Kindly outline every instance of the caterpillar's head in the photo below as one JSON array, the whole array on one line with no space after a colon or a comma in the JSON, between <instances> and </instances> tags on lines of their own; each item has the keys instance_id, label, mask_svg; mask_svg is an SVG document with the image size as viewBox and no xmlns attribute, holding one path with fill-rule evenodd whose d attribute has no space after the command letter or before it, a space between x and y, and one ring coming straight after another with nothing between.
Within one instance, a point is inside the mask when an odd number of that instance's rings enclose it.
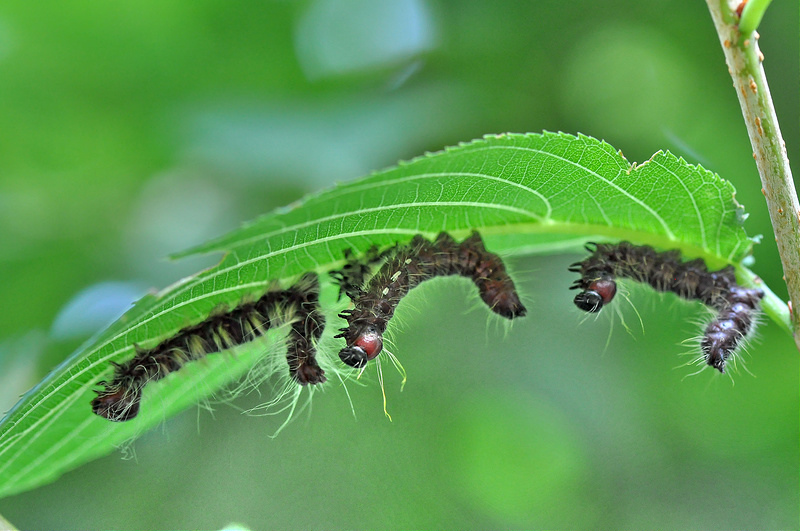
<instances>
[{"instance_id":1,"label":"caterpillar's head","mask_svg":"<svg viewBox=\"0 0 800 531\"><path fill-rule=\"evenodd\" d=\"M575 305L582 310L593 313L599 312L604 305L612 301L616 293L616 281L608 279L599 279L590 283L587 289L577 294L574 299Z\"/></svg>"},{"instance_id":2,"label":"caterpillar's head","mask_svg":"<svg viewBox=\"0 0 800 531\"><path fill-rule=\"evenodd\" d=\"M381 352L383 343L381 334L376 327L370 325L365 328L363 332L357 336L356 340L350 345L341 350L339 354L341 360L348 365L357 368L364 367L368 361L374 359Z\"/></svg>"}]
</instances>

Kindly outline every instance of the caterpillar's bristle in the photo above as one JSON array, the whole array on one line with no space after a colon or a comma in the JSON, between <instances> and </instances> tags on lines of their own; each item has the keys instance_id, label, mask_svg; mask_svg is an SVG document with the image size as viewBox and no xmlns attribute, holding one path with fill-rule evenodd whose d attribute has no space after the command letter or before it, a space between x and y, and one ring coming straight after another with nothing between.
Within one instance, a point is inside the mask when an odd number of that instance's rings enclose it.
<instances>
[{"instance_id":1,"label":"caterpillar's bristle","mask_svg":"<svg viewBox=\"0 0 800 531\"><path fill-rule=\"evenodd\" d=\"M128 388L122 387L118 387L99 392L97 397L91 401L92 409L94 413L111 421L118 422L126 421L133 418L138 414L140 405L141 394L138 388L134 387Z\"/></svg>"}]
</instances>

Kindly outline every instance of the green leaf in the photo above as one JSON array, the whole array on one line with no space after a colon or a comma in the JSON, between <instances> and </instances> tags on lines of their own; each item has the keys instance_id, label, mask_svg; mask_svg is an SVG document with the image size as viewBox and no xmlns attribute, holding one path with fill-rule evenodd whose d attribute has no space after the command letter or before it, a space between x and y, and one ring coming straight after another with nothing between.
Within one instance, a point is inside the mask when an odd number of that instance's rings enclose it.
<instances>
[{"instance_id":1,"label":"green leaf","mask_svg":"<svg viewBox=\"0 0 800 531\"><path fill-rule=\"evenodd\" d=\"M202 321L219 304L234 305L243 298L263 291L270 282L289 282L305 271L316 270L327 284L327 272L341 264L345 249L361 250L406 241L419 232L431 237L444 230L459 238L480 229L489 250L505 253L548 253L577 247L588 239L625 239L666 249L680 248L686 257L703 257L712 267L741 262L752 246L742 227L743 209L735 202L733 185L701 167L693 166L667 152L659 152L643 165L633 165L608 144L585 136L547 133L493 136L422 157L326 191L261 218L221 238L181 254L226 252L220 264L141 300L117 322L81 348L24 397L0 423L0 495L7 495L40 485L89 460L106 453L183 408L205 398L245 373L266 356L274 369L286 374L280 343L281 329L264 339L239 347L233 354L213 355L147 387L139 416L130 422L112 423L93 414L89 405L98 381L111 376L111 363L130 359L137 344L149 349L184 327ZM339 326L332 313L325 336L329 339ZM324 368L335 371L337 360L326 359ZM325 303L335 312L334 297L326 296Z\"/></svg>"}]
</instances>

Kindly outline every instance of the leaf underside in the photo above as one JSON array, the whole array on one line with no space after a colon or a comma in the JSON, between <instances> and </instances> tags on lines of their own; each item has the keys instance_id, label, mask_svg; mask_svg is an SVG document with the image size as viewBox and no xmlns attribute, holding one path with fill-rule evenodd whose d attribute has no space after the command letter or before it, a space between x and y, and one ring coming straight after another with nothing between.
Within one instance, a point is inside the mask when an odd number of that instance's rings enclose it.
<instances>
[{"instance_id":1,"label":"leaf underside","mask_svg":"<svg viewBox=\"0 0 800 531\"><path fill-rule=\"evenodd\" d=\"M215 307L234 305L244 297L264 291L271 282L287 283L306 271L318 271L327 283L326 272L340 265L346 249L362 252L374 245L384 246L407 241L419 233L432 237L444 230L459 239L479 229L489 250L504 254L550 253L578 247L588 239L627 240L666 249L680 249L688 258L703 257L711 267L738 263L749 254L751 244L742 227L743 211L734 199L734 187L715 174L666 152L659 152L643 165L632 165L610 145L589 137L549 133L491 136L409 161L359 180L340 185L265 216L225 236L181 254L225 252L219 265L142 299L120 319L73 354L24 397L0 423L0 497L50 482L67 470L106 453L182 409L205 398L247 372L267 352L282 358L279 330L263 341L274 345L243 345L232 355L211 356L147 387L140 416L128 423L113 423L92 414L89 404L99 381L111 377L111 361L121 362L131 358L136 344L149 349L184 327L204 320ZM330 320L325 336L329 338L340 323Z\"/></svg>"}]
</instances>

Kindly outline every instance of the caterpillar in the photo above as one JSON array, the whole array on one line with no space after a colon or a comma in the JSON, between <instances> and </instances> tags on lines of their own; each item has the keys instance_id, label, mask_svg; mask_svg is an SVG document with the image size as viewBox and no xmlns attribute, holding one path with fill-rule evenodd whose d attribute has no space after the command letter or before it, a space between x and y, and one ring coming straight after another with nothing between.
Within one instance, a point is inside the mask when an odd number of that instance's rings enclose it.
<instances>
[{"instance_id":1,"label":"caterpillar","mask_svg":"<svg viewBox=\"0 0 800 531\"><path fill-rule=\"evenodd\" d=\"M372 271L374 265L393 252L396 248L396 245L382 252L378 252L378 246L372 246L367 251L364 257L359 258L355 256L351 249L345 249L344 254L347 263L339 270L334 270L328 273L333 279L335 283L339 285L339 292L338 299L340 300L342 295L346 295L352 300L358 297L367 277Z\"/></svg>"},{"instance_id":2,"label":"caterpillar","mask_svg":"<svg viewBox=\"0 0 800 531\"><path fill-rule=\"evenodd\" d=\"M119 364L112 362L114 373L112 380L98 382L103 388L91 402L93 413L112 421L126 421L135 418L139 412L142 392L147 383L159 380L178 370L187 363L204 357L209 354L226 350L263 336L269 328L284 324L291 324L287 339L287 360L291 377L301 385L322 383L327 380L315 357L315 344L321 336L325 322L319 303L319 279L315 273L306 273L297 283L284 290L272 288L255 301L244 301L230 311L222 308L215 311L203 322L181 329L178 333L151 349L136 348L136 354L130 361Z\"/></svg>"},{"instance_id":3,"label":"caterpillar","mask_svg":"<svg viewBox=\"0 0 800 531\"><path fill-rule=\"evenodd\" d=\"M698 300L716 311L717 315L706 327L700 344L706 363L724 374L726 362L753 328L760 301L764 294L762 290L745 288L737 285L733 266L728 266L717 271L708 271L705 262L700 259L682 263L680 251L674 250L659 253L649 246L636 246L626 241L616 244L587 244L586 249L592 254L584 260L570 265L569 270L580 274L581 278L573 283L570 289L581 289L574 299L575 306L587 312L598 312L613 299L616 293L616 278L629 278L649 285L657 291L674 293L685 299Z\"/></svg>"},{"instance_id":4,"label":"caterpillar","mask_svg":"<svg viewBox=\"0 0 800 531\"><path fill-rule=\"evenodd\" d=\"M335 337L345 339L346 345L339 353L340 359L349 366L360 368L377 356L383 348L383 334L400 300L412 289L423 282L438 276L460 275L471 279L478 288L482 300L497 314L508 319L524 316L526 311L500 257L486 250L480 235L476 232L459 244L448 234L442 231L433 242L420 235L415 236L408 245L394 247L381 253L371 249L361 267L350 253L345 256L350 259L343 269L331 272L333 279L339 283L340 291L349 295L353 302L353 308L344 311L339 315L349 323ZM383 260L381 267L368 281L364 281L371 264Z\"/></svg>"}]
</instances>

